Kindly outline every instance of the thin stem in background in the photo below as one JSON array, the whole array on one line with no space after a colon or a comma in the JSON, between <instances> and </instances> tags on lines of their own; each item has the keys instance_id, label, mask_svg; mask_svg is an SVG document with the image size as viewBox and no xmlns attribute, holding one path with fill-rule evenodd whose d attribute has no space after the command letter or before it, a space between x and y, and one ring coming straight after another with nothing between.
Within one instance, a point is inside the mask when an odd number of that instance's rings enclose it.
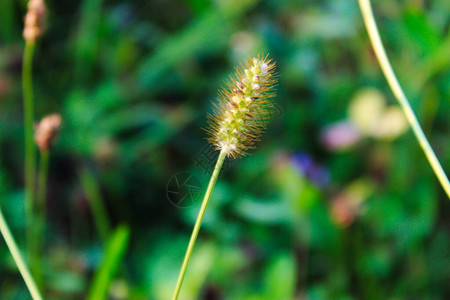
<instances>
[{"instance_id":1,"label":"thin stem in background","mask_svg":"<svg viewBox=\"0 0 450 300\"><path fill-rule=\"evenodd\" d=\"M47 186L49 162L49 157L50 155L49 150L42 150L40 158L39 180L36 207L36 223L34 227L33 242L32 263L31 267L37 283L40 288L43 289L43 276L42 271L43 267L42 260L44 252L46 219L46 206Z\"/></svg>"},{"instance_id":2,"label":"thin stem in background","mask_svg":"<svg viewBox=\"0 0 450 300\"><path fill-rule=\"evenodd\" d=\"M23 94L25 142L25 208L26 230L26 240L28 252L29 255L31 252L32 228L33 209L35 177L36 168L35 147L33 138L34 114L33 86L32 75L32 64L35 45L34 42L26 41L23 57L22 82Z\"/></svg>"},{"instance_id":3,"label":"thin stem in background","mask_svg":"<svg viewBox=\"0 0 450 300\"><path fill-rule=\"evenodd\" d=\"M434 172L447 195L450 199L450 183L440 163L426 137L415 114L410 105L408 100L403 91L393 70L386 53L378 31L372 9L370 4L370 0L359 0L359 4L367 31L369 36L377 58L381 68L395 96L400 104L409 123Z\"/></svg>"},{"instance_id":4,"label":"thin stem in background","mask_svg":"<svg viewBox=\"0 0 450 300\"><path fill-rule=\"evenodd\" d=\"M111 227L108 218L107 212L105 208L98 184L96 179L86 167L79 175L82 187L84 191L90 205L95 223L100 237L105 244L108 240Z\"/></svg>"},{"instance_id":5,"label":"thin stem in background","mask_svg":"<svg viewBox=\"0 0 450 300\"><path fill-rule=\"evenodd\" d=\"M43 299L32 276L31 275L27 266L22 256L12 235L0 208L0 230L19 270L31 295L33 300L41 300Z\"/></svg>"},{"instance_id":6,"label":"thin stem in background","mask_svg":"<svg viewBox=\"0 0 450 300\"><path fill-rule=\"evenodd\" d=\"M208 204L213 190L219 174L226 156L226 152L222 150L219 156L213 172L202 203L198 216L196 220L194 228L187 248L182 266L179 275L176 287L173 296L172 300L177 300L179 295L184 278L189 261L195 244L205 212L206 208Z\"/></svg>"}]
</instances>

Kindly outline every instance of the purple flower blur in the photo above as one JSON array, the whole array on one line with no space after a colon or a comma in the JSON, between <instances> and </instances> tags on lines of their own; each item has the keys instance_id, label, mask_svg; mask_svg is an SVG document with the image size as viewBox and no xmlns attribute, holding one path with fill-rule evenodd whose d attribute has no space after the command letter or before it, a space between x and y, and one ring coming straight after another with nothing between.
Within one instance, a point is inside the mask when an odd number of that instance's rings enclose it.
<instances>
[{"instance_id":1,"label":"purple flower blur","mask_svg":"<svg viewBox=\"0 0 450 300\"><path fill-rule=\"evenodd\" d=\"M330 180L330 175L326 168L316 163L309 154L303 151L301 151L291 155L291 161L294 166L308 179L317 186L322 187L328 184Z\"/></svg>"}]
</instances>

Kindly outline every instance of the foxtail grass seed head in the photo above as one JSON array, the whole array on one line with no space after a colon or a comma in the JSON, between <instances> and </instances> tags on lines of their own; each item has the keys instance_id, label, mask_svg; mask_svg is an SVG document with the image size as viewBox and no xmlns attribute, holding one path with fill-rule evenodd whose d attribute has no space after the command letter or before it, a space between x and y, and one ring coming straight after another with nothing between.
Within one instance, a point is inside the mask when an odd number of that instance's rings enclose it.
<instances>
[{"instance_id":1,"label":"foxtail grass seed head","mask_svg":"<svg viewBox=\"0 0 450 300\"><path fill-rule=\"evenodd\" d=\"M62 121L60 114L52 114L43 118L40 123L36 125L35 130L35 136L34 136L36 144L37 144L41 151L46 151L50 149L53 145L55 141L59 131Z\"/></svg>"},{"instance_id":2,"label":"foxtail grass seed head","mask_svg":"<svg viewBox=\"0 0 450 300\"><path fill-rule=\"evenodd\" d=\"M23 34L24 39L28 42L34 42L42 35L45 25L45 21L46 9L45 4L43 0L30 0L28 3L28 10L25 18Z\"/></svg>"},{"instance_id":3,"label":"foxtail grass seed head","mask_svg":"<svg viewBox=\"0 0 450 300\"><path fill-rule=\"evenodd\" d=\"M227 156L236 157L245 155L247 150L253 148L260 135L264 130L267 124L267 120L271 113L271 106L270 99L275 96L273 92L276 81L276 77L274 73L275 63L266 56L253 58L240 68L236 68L236 74L231 77L231 81L226 87L219 91L219 101L215 105L216 111L213 115L209 116L209 123L210 127L208 131L210 135L209 141L219 150L226 152Z\"/></svg>"}]
</instances>

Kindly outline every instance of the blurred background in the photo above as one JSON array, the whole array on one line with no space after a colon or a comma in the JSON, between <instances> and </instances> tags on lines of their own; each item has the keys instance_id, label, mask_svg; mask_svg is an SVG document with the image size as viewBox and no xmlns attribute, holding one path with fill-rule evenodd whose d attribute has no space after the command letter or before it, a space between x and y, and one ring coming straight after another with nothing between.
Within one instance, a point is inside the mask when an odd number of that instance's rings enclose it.
<instances>
[{"instance_id":1,"label":"blurred background","mask_svg":"<svg viewBox=\"0 0 450 300\"><path fill-rule=\"evenodd\" d=\"M214 191L185 280L180 299L450 299L450 204L404 119L373 54L356 1L340 0L303 1L281 0L104 0L62 1L48 0L47 30L37 44L34 61L36 121L50 113L61 113L64 122L59 138L51 153L44 265L45 293L47 299L84 299L107 251L111 274L103 284L109 289L108 299L170 299L191 231L217 154L209 148L204 129L219 88L242 60L267 52L276 61L279 78L273 116L267 133L248 157L227 161ZM375 2L374 10L386 48L401 83L445 170L450 173L450 64L449 1L383 0ZM24 247L25 235L23 175L24 161L21 78L21 63L24 44L21 34L26 7L26 0L1 0L0 11L0 204L20 246ZM2 239L0 243L0 299L29 299L29 294Z\"/></svg>"}]
</instances>

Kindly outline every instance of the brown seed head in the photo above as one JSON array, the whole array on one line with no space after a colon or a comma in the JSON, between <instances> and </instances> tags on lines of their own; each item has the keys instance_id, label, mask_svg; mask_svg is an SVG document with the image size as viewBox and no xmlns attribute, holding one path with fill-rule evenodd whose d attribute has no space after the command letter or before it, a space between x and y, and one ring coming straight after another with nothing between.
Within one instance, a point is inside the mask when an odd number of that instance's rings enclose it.
<instances>
[{"instance_id":1,"label":"brown seed head","mask_svg":"<svg viewBox=\"0 0 450 300\"><path fill-rule=\"evenodd\" d=\"M45 20L46 10L45 5L43 0L30 0L28 3L28 10L25 18L23 34L24 39L29 42L33 42L42 35L45 25Z\"/></svg>"},{"instance_id":2,"label":"brown seed head","mask_svg":"<svg viewBox=\"0 0 450 300\"><path fill-rule=\"evenodd\" d=\"M53 145L55 141L59 131L62 121L60 114L52 114L43 118L40 123L36 125L35 130L35 141L41 151L45 151L50 149Z\"/></svg>"}]
</instances>

